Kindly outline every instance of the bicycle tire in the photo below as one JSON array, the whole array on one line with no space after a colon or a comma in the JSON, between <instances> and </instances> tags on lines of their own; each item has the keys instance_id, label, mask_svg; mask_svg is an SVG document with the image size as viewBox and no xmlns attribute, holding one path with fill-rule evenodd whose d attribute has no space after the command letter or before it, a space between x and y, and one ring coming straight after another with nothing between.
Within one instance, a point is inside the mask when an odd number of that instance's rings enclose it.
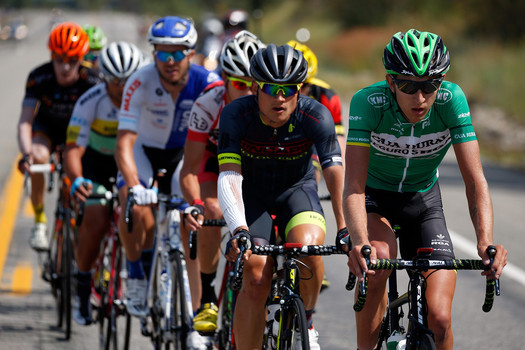
<instances>
[{"instance_id":1,"label":"bicycle tire","mask_svg":"<svg viewBox=\"0 0 525 350\"><path fill-rule=\"evenodd\" d=\"M60 225L57 218L54 226L51 244L48 253L48 262L46 268L49 268L48 275L44 275L44 279L48 279L51 287L51 291L55 301L57 322L56 325L57 328L62 328L63 319L62 304L62 297L60 273L61 269L60 264L62 253L62 233L58 225Z\"/></svg>"},{"instance_id":2,"label":"bicycle tire","mask_svg":"<svg viewBox=\"0 0 525 350\"><path fill-rule=\"evenodd\" d=\"M427 333L421 333L417 335L416 341L415 350L436 350L436 347L435 342L431 334Z\"/></svg>"},{"instance_id":3,"label":"bicycle tire","mask_svg":"<svg viewBox=\"0 0 525 350\"><path fill-rule=\"evenodd\" d=\"M112 296L110 293L110 299L111 303L109 311L108 337L109 349L117 350L121 349L126 350L129 348L129 344L131 328L131 317L125 310L122 303L116 301L121 301L122 291L122 280L120 276L120 272L122 267L122 260L121 258L122 250L115 246L112 274L110 276L110 280L113 287L112 292ZM122 320L124 317L124 327L118 327L123 323L118 320ZM122 347L118 346L122 343Z\"/></svg>"},{"instance_id":4,"label":"bicycle tire","mask_svg":"<svg viewBox=\"0 0 525 350\"><path fill-rule=\"evenodd\" d=\"M162 269L162 257L160 252L156 252L157 255L154 260L154 265L151 270L151 295L152 297L149 314L151 319L151 327L150 334L151 340L155 349L161 349L163 342L162 322L163 312L161 306L160 288L162 287L159 281L161 277Z\"/></svg>"},{"instance_id":5,"label":"bicycle tire","mask_svg":"<svg viewBox=\"0 0 525 350\"><path fill-rule=\"evenodd\" d=\"M299 297L293 297L284 304L280 318L278 342L277 349L282 350L310 350L306 315L304 305L302 301Z\"/></svg>"},{"instance_id":6,"label":"bicycle tire","mask_svg":"<svg viewBox=\"0 0 525 350\"><path fill-rule=\"evenodd\" d=\"M183 266L183 257L180 251L175 250L170 253L170 265L171 271L170 275L171 279L171 291L172 300L170 313L171 317L165 319L167 328L172 333L172 341L167 344L166 350L168 350L172 348L176 350L186 350L188 334L191 328L191 317L189 314L184 283Z\"/></svg>"},{"instance_id":7,"label":"bicycle tire","mask_svg":"<svg viewBox=\"0 0 525 350\"><path fill-rule=\"evenodd\" d=\"M62 299L63 305L62 310L64 314L65 326L64 330L65 336L65 340L69 340L71 336L72 316L72 275L73 271L72 267L73 261L73 250L71 238L71 228L68 222L68 216L64 221L63 232L64 236L62 242L63 251L62 272L61 276L62 288Z\"/></svg>"},{"instance_id":8,"label":"bicycle tire","mask_svg":"<svg viewBox=\"0 0 525 350\"><path fill-rule=\"evenodd\" d=\"M227 281L227 277L231 268L231 263L226 263L223 278L224 291L222 295L220 313L220 328L217 335L218 339L219 350L235 350L235 343L233 337L233 320L234 310L237 292L233 290Z\"/></svg>"}]
</instances>

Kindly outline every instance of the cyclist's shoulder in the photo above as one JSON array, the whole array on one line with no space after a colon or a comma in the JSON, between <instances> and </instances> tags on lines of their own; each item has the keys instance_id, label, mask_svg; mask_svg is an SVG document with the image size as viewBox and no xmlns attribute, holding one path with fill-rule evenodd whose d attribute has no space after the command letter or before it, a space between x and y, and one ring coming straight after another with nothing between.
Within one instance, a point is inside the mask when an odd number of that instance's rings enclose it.
<instances>
[{"instance_id":1,"label":"cyclist's shoulder","mask_svg":"<svg viewBox=\"0 0 525 350\"><path fill-rule=\"evenodd\" d=\"M317 100L309 96L299 95L299 96L296 108L294 112L295 115L302 116L300 119L306 122L310 120L316 120L328 118L333 121L330 112L327 107Z\"/></svg>"},{"instance_id":2,"label":"cyclist's shoulder","mask_svg":"<svg viewBox=\"0 0 525 350\"><path fill-rule=\"evenodd\" d=\"M381 81L360 89L352 96L351 102L351 107L374 108L380 108L391 103L392 98L392 94L388 85L387 81Z\"/></svg>"},{"instance_id":3,"label":"cyclist's shoulder","mask_svg":"<svg viewBox=\"0 0 525 350\"><path fill-rule=\"evenodd\" d=\"M28 85L33 86L36 84L42 83L43 84L56 83L53 66L51 62L46 62L38 66L37 66L31 70L28 76Z\"/></svg>"},{"instance_id":4,"label":"cyclist's shoulder","mask_svg":"<svg viewBox=\"0 0 525 350\"><path fill-rule=\"evenodd\" d=\"M259 110L256 96L252 95L248 95L236 99L225 105L221 113L221 122L226 119L245 120L252 119L258 116L258 112ZM226 115L226 118L222 117Z\"/></svg>"},{"instance_id":5,"label":"cyclist's shoulder","mask_svg":"<svg viewBox=\"0 0 525 350\"><path fill-rule=\"evenodd\" d=\"M221 80L220 76L214 71L210 71L200 65L194 64L190 65L188 84L197 87L202 87L201 91L209 85L213 83Z\"/></svg>"},{"instance_id":6,"label":"cyclist's shoulder","mask_svg":"<svg viewBox=\"0 0 525 350\"><path fill-rule=\"evenodd\" d=\"M225 104L225 87L221 80L217 82L213 83L204 90L199 96L196 100L194 105L202 109L207 110L213 110L222 106Z\"/></svg>"},{"instance_id":7,"label":"cyclist's shoulder","mask_svg":"<svg viewBox=\"0 0 525 350\"><path fill-rule=\"evenodd\" d=\"M95 104L103 98L105 98L107 95L106 85L103 83L98 83L87 90L82 94L76 103L76 108L79 109L88 108L88 106Z\"/></svg>"},{"instance_id":8,"label":"cyclist's shoulder","mask_svg":"<svg viewBox=\"0 0 525 350\"><path fill-rule=\"evenodd\" d=\"M440 105L454 104L466 102L466 97L464 92L460 86L452 82L448 81L443 81L443 82L439 90L438 90L435 103L439 106Z\"/></svg>"}]
</instances>

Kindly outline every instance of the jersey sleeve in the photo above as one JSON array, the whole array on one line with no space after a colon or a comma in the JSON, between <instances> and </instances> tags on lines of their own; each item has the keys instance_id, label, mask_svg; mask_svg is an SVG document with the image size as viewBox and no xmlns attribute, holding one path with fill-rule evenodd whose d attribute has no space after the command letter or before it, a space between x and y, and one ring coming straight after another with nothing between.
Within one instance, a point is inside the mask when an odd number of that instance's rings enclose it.
<instances>
[{"instance_id":1,"label":"jersey sleeve","mask_svg":"<svg viewBox=\"0 0 525 350\"><path fill-rule=\"evenodd\" d=\"M219 127L218 161L219 165L226 164L236 164L241 165L241 130L240 125L241 123L239 113L236 113L238 102L237 100L225 106L220 114Z\"/></svg>"},{"instance_id":2,"label":"jersey sleeve","mask_svg":"<svg viewBox=\"0 0 525 350\"><path fill-rule=\"evenodd\" d=\"M452 144L460 143L475 140L477 139L471 120L470 111L466 97L462 89L456 84L444 82L438 93L435 104L439 110L442 110L440 114L442 117L445 124L450 130Z\"/></svg>"},{"instance_id":3,"label":"jersey sleeve","mask_svg":"<svg viewBox=\"0 0 525 350\"><path fill-rule=\"evenodd\" d=\"M382 107L378 107L372 102L370 102L369 95L367 94L365 88L356 92L351 101L350 106L347 141L347 145L361 146L370 147L370 137L373 129L372 122L375 114L373 109Z\"/></svg>"},{"instance_id":4,"label":"jersey sleeve","mask_svg":"<svg viewBox=\"0 0 525 350\"><path fill-rule=\"evenodd\" d=\"M306 125L307 129L314 131L313 137L317 153L319 157L319 162L323 170L324 169L334 165L342 165L342 159L341 152L334 126L334 122L329 110L323 105L319 104L315 110L319 112L316 118L306 118L306 119L310 125Z\"/></svg>"},{"instance_id":5,"label":"jersey sleeve","mask_svg":"<svg viewBox=\"0 0 525 350\"><path fill-rule=\"evenodd\" d=\"M224 89L222 86L218 86L204 92L200 95L192 106L188 128L187 140L205 143L207 142L211 130L217 127L219 115L222 107L224 104Z\"/></svg>"},{"instance_id":6,"label":"jersey sleeve","mask_svg":"<svg viewBox=\"0 0 525 350\"><path fill-rule=\"evenodd\" d=\"M141 71L140 70L133 75L128 80L125 86L119 115L119 121L118 130L128 130L136 132L138 131L139 121L145 87L139 75Z\"/></svg>"},{"instance_id":7,"label":"jersey sleeve","mask_svg":"<svg viewBox=\"0 0 525 350\"><path fill-rule=\"evenodd\" d=\"M84 93L76 102L68 125L66 137L66 145L75 145L85 147L88 145L90 131L91 125L95 118L95 103L93 103L102 92L98 86L95 86Z\"/></svg>"},{"instance_id":8,"label":"jersey sleeve","mask_svg":"<svg viewBox=\"0 0 525 350\"><path fill-rule=\"evenodd\" d=\"M39 86L37 82L37 78L35 70L34 70L29 73L26 83L25 94L22 103L22 107L29 107L33 108L37 106L39 100L41 95L39 91Z\"/></svg>"}]
</instances>

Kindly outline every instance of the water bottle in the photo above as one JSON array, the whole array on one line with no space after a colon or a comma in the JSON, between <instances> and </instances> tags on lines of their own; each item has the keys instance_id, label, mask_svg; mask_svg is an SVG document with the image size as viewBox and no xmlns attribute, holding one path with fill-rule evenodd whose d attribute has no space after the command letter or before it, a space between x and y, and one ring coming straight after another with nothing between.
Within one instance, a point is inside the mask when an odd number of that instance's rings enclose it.
<instances>
[{"instance_id":1,"label":"water bottle","mask_svg":"<svg viewBox=\"0 0 525 350\"><path fill-rule=\"evenodd\" d=\"M387 349L390 350L404 350L406 345L406 341L405 336L397 331L394 331L391 335L387 340Z\"/></svg>"}]
</instances>

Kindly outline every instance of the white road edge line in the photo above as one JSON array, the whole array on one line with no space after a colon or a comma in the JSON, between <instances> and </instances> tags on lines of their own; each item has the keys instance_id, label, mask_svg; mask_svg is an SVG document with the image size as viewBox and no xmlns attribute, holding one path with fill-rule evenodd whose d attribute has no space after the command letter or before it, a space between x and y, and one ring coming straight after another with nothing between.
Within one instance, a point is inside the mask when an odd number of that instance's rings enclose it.
<instances>
[{"instance_id":1,"label":"white road edge line","mask_svg":"<svg viewBox=\"0 0 525 350\"><path fill-rule=\"evenodd\" d=\"M453 231L449 230L449 231L455 250L460 250L474 258L480 258L478 257L476 244ZM525 271L522 269L508 262L503 271L502 278L510 278L524 286L525 286Z\"/></svg>"}]
</instances>

